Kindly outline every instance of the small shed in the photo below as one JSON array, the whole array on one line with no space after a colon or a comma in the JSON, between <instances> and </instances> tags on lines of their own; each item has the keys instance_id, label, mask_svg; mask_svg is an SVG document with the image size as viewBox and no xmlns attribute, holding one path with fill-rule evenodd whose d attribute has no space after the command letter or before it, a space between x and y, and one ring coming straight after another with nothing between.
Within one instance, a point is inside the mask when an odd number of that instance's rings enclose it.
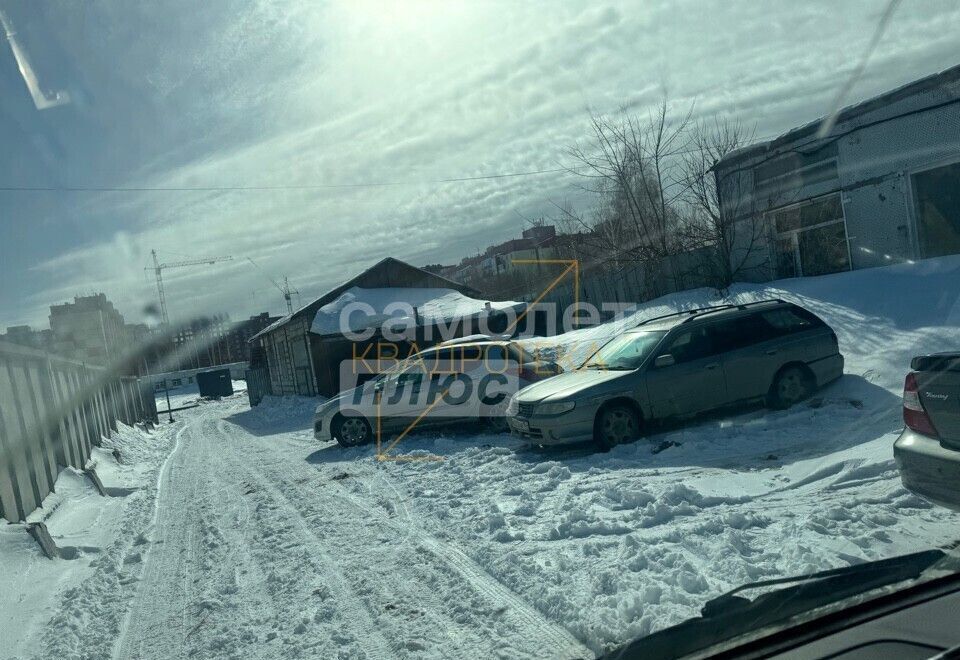
<instances>
[{"instance_id":1,"label":"small shed","mask_svg":"<svg viewBox=\"0 0 960 660\"><path fill-rule=\"evenodd\" d=\"M339 365L378 340L378 335L363 342L352 341L339 332L337 310L350 301L363 301L378 310L390 301L402 300L420 310L412 321L417 325L415 342L420 349L442 340L439 334L425 331L428 324L444 321L449 326L451 304L459 316L469 312L495 314L503 310L503 304L478 299L480 293L473 288L411 265L397 259L388 257L263 330L249 340L264 349L269 371L269 393L276 395L333 396L341 390ZM397 342L401 354L414 342ZM462 327L454 327L453 336L463 335ZM513 306L524 303L508 303Z\"/></svg>"}]
</instances>

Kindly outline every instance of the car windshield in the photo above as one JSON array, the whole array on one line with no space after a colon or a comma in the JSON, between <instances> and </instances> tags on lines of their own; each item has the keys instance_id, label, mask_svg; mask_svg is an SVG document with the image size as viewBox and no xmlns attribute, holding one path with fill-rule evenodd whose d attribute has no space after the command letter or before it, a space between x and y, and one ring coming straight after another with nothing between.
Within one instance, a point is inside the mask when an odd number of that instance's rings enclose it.
<instances>
[{"instance_id":1,"label":"car windshield","mask_svg":"<svg viewBox=\"0 0 960 660\"><path fill-rule=\"evenodd\" d=\"M949 547L960 534L960 8L959 0L138 0L0 0L0 660L60 658L592 658L716 610L750 611L746 600L796 578ZM849 592L809 587L788 608Z\"/></svg>"},{"instance_id":2,"label":"car windshield","mask_svg":"<svg viewBox=\"0 0 960 660\"><path fill-rule=\"evenodd\" d=\"M643 331L629 333L612 340L597 351L582 367L591 368L617 370L630 370L638 368L649 357L666 333L665 331Z\"/></svg>"}]
</instances>

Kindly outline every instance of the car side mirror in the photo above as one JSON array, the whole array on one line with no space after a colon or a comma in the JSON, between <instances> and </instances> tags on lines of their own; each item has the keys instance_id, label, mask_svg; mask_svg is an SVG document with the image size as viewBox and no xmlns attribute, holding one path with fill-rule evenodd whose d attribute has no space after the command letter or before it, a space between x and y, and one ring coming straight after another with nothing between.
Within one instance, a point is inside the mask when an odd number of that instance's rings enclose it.
<instances>
[{"instance_id":1,"label":"car side mirror","mask_svg":"<svg viewBox=\"0 0 960 660\"><path fill-rule=\"evenodd\" d=\"M657 368L661 368L671 366L675 364L675 357L671 354L665 354L659 356L655 359L654 366Z\"/></svg>"}]
</instances>

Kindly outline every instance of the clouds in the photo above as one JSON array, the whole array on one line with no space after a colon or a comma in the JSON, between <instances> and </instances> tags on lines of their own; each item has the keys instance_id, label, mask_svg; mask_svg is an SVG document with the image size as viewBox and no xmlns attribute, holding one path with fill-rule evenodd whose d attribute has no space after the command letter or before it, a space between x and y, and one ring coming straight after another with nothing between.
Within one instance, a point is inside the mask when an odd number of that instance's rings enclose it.
<instances>
[{"instance_id":1,"label":"clouds","mask_svg":"<svg viewBox=\"0 0 960 660\"><path fill-rule=\"evenodd\" d=\"M300 185L418 181L554 168L563 161L563 148L586 133L586 109L643 108L666 90L680 107L696 101L697 113L735 115L765 136L819 116L863 47L883 3L773 3L759 10L755 3L647 2L341 2L166 2L162 7L114 0L31 17L20 15L27 49L43 49L36 33L56 34L58 51L87 101L60 115L51 129L33 120L30 130L65 146L54 175L76 185L185 186ZM0 323L44 318L46 304L99 286L132 318L155 296L143 273L151 247L168 254L249 256L277 278L287 274L305 296L317 294L387 254L414 261L451 263L485 245L519 234L522 215L550 213L554 202L577 194L568 174L455 183L281 191L75 194L52 201L42 212L59 236L51 241L36 233L35 203L0 195L0 212L19 223L10 235L42 265L31 269L2 248L3 264L24 287L0 293ZM860 98L955 63L949 38L960 26L960 7L944 2L902 5L854 97ZM236 317L259 311L269 300L251 291L265 289L264 275L237 262L170 272L171 315L226 310ZM19 153L33 172L40 157L22 136ZM275 313L284 306L279 294L268 302Z\"/></svg>"}]
</instances>

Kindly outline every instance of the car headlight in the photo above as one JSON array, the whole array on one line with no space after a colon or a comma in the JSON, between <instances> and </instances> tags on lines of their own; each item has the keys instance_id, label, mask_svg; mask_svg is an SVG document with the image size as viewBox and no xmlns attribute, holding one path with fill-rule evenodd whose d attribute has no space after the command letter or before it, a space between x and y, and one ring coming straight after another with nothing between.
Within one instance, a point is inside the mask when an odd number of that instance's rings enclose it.
<instances>
[{"instance_id":1,"label":"car headlight","mask_svg":"<svg viewBox=\"0 0 960 660\"><path fill-rule=\"evenodd\" d=\"M505 412L506 415L516 415L519 409L518 394L514 394L509 400L508 405Z\"/></svg>"},{"instance_id":2,"label":"car headlight","mask_svg":"<svg viewBox=\"0 0 960 660\"><path fill-rule=\"evenodd\" d=\"M574 409L576 403L572 401L565 401L567 402L546 403L537 406L536 411L537 414L548 415L553 415L567 412Z\"/></svg>"}]
</instances>

